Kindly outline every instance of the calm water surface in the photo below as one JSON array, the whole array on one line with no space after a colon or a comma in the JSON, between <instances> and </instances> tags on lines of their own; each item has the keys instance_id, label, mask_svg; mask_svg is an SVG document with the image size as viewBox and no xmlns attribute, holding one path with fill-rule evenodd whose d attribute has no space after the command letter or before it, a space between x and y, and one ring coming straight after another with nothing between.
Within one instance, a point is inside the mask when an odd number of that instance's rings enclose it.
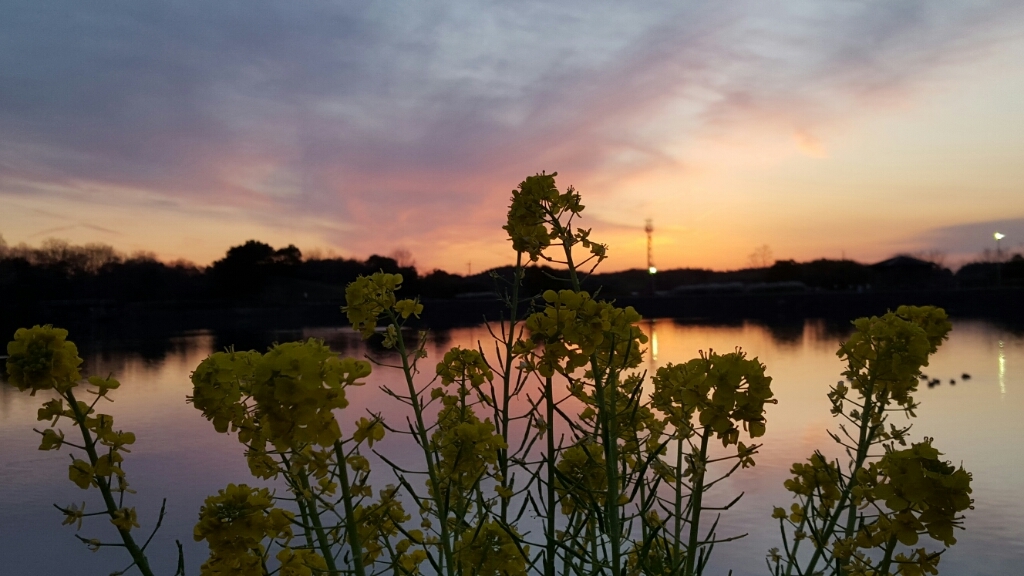
<instances>
[{"instance_id":1,"label":"calm water surface","mask_svg":"<svg viewBox=\"0 0 1024 576\"><path fill-rule=\"evenodd\" d=\"M155 342L90 341L70 335L80 344L88 373L117 376L123 384L103 411L114 415L117 427L136 432L137 441L124 466L137 495L133 499L146 535L153 525L163 497L167 499L167 517L150 547L150 558L159 573L173 574L176 538L184 544L189 574L196 574L206 555L205 546L192 541L192 527L204 498L228 483L253 482L235 438L218 434L184 398L190 391L189 373L210 353L234 342L238 348L264 348L269 342L311 337L323 338L342 354L387 359L380 350L367 350L357 335L346 329L317 329L238 336L201 332ZM925 372L944 382L935 388L922 387L916 396L921 405L911 437L931 436L946 456L974 473L975 510L967 513L967 531L958 533L959 543L943 556L941 573L970 576L1016 574L1024 560L1024 452L1019 444L1024 438L1024 336L980 321L954 321L954 331ZM779 545L777 526L769 517L772 507L792 502L781 486L791 464L830 444L826 429L837 425L828 412L827 385L837 381L842 367L834 352L845 331L812 320L798 326L770 327L748 323L726 326L704 326L661 320L644 324L653 337L648 369L693 358L701 348L728 352L738 345L767 365L779 403L768 407L768 430L755 468L739 472L710 499L721 504L742 491L745 498L721 520L720 536L750 532L748 538L716 548L711 574L763 575L766 549ZM87 511L99 511L97 492L80 490L67 479L68 452L38 452L36 410L46 397L31 397L0 383L0 572L6 575L108 574L129 564L122 550L109 549L91 553L73 537L74 528L60 525L62 515L51 505L87 502ZM368 408L396 416L402 411L376 389L378 385L396 381L398 373L378 367L366 386L348 395L352 403L344 413L343 429ZM473 346L489 336L480 326L435 334L428 347L432 360L453 345ZM108 541L117 536L110 524L96 517L79 534ZM409 446L385 442L384 451L409 455Z\"/></svg>"}]
</instances>

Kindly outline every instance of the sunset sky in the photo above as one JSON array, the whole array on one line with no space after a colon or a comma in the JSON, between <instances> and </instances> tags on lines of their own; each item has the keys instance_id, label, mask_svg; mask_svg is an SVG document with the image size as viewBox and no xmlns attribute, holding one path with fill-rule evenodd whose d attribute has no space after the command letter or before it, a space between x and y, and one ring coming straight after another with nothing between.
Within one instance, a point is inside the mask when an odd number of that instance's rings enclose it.
<instances>
[{"instance_id":1,"label":"sunset sky","mask_svg":"<svg viewBox=\"0 0 1024 576\"><path fill-rule=\"evenodd\" d=\"M7 0L0 11L0 233L8 244L37 244L50 236L208 263L249 238L359 258L407 249L420 269L481 270L514 260L502 228L509 192L528 174L557 171L559 187L573 185L583 194L592 237L612 245L606 271L645 266L644 219L653 218L658 267L742 268L755 248L767 244L778 259L850 258L872 263L898 253L941 253L953 266L979 256L1001 230L1006 251L1024 251L1024 2L1014 1L652 2L404 2L329 1L48 2Z\"/></svg>"}]
</instances>

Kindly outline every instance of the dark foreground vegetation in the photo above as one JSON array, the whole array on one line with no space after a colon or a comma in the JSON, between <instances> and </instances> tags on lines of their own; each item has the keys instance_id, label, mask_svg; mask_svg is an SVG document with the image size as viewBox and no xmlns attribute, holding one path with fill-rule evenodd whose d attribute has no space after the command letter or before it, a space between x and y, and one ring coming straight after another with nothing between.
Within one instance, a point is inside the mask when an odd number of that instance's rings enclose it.
<instances>
[{"instance_id":1,"label":"dark foreground vegetation","mask_svg":"<svg viewBox=\"0 0 1024 576\"><path fill-rule=\"evenodd\" d=\"M374 255L364 260L304 256L296 246L277 248L255 240L229 249L225 257L204 268L185 261L165 263L148 254L124 255L106 245L77 246L51 239L37 248L0 246L0 329L24 323L59 322L70 316L98 321L157 323L181 329L237 324L241 314L244 321L265 325L337 325L337 306L344 300L344 287L358 276L381 272L402 274L407 291L434 302L424 320L434 325L477 323L483 315L496 316L502 305L494 297L495 276L511 278L511 265L465 276L436 270L422 275L406 258ZM707 318L712 319L757 318L771 321L807 317L850 317L903 303L925 302L943 305L953 314L1011 320L1024 318L1024 258L1018 253L1001 262L975 262L954 271L935 263L903 255L871 265L848 260L776 261L772 266L731 271L680 269L659 271L654 278L643 269L593 275L583 281L584 288L601 286L601 295L632 305L647 317ZM565 287L564 274L544 265L525 268L524 295Z\"/></svg>"}]
</instances>

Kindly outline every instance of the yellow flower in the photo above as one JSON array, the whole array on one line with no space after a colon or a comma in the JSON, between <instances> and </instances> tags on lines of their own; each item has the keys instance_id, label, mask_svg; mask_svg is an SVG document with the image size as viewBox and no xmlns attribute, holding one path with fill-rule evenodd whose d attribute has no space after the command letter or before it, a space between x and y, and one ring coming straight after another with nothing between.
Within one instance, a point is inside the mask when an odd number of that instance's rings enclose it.
<instances>
[{"instance_id":1,"label":"yellow flower","mask_svg":"<svg viewBox=\"0 0 1024 576\"><path fill-rule=\"evenodd\" d=\"M527 556L530 546L518 546L515 540L520 537L512 527L504 527L492 520L485 520L482 525L466 530L456 542L454 552L460 574L468 576L524 576L527 572Z\"/></svg>"},{"instance_id":2,"label":"yellow flower","mask_svg":"<svg viewBox=\"0 0 1024 576\"><path fill-rule=\"evenodd\" d=\"M284 547L276 556L280 563L280 576L311 576L328 570L328 567L323 557L318 554L313 550L305 549L300 549L296 550L289 547Z\"/></svg>"},{"instance_id":3,"label":"yellow flower","mask_svg":"<svg viewBox=\"0 0 1024 576\"><path fill-rule=\"evenodd\" d=\"M125 472L117 465L123 461L123 457L116 451L112 451L108 454L105 454L98 457L94 468L94 475L102 477L108 477L112 475L123 476Z\"/></svg>"},{"instance_id":4,"label":"yellow flower","mask_svg":"<svg viewBox=\"0 0 1024 576\"><path fill-rule=\"evenodd\" d=\"M385 434L385 429L383 424L380 420L376 418L372 420L362 417L357 423L357 428L352 437L358 444L367 441L368 446L372 448L373 442L382 440Z\"/></svg>"},{"instance_id":5,"label":"yellow flower","mask_svg":"<svg viewBox=\"0 0 1024 576\"><path fill-rule=\"evenodd\" d=\"M419 571L419 567L428 557L425 551L420 549L416 549L409 553L403 553L399 559L399 565L407 574L417 574Z\"/></svg>"},{"instance_id":6,"label":"yellow flower","mask_svg":"<svg viewBox=\"0 0 1024 576\"><path fill-rule=\"evenodd\" d=\"M551 220L553 212L558 212L560 196L553 180L557 173L549 175L543 173L535 176L528 177L513 191L506 224L503 228L507 231L515 251L528 253L532 261L536 261L551 242L551 236L545 224Z\"/></svg>"},{"instance_id":7,"label":"yellow flower","mask_svg":"<svg viewBox=\"0 0 1024 576\"><path fill-rule=\"evenodd\" d=\"M568 374L589 364L593 358L601 370L612 368L619 371L637 367L641 362L647 337L637 325L642 317L631 307L617 308L611 303L593 300L587 291L549 290L542 295L546 303L544 310L530 315L525 322L531 338L517 343L513 352L525 355L542 345L543 350L538 359L526 359L524 368L529 371L535 370L545 377L551 376L555 373Z\"/></svg>"},{"instance_id":8,"label":"yellow flower","mask_svg":"<svg viewBox=\"0 0 1024 576\"><path fill-rule=\"evenodd\" d=\"M110 390L116 389L120 386L120 382L112 377L104 378L97 376L91 376L87 381L98 389L96 393L98 396L105 397Z\"/></svg>"},{"instance_id":9,"label":"yellow flower","mask_svg":"<svg viewBox=\"0 0 1024 576\"><path fill-rule=\"evenodd\" d=\"M55 431L52 429L47 429L43 431L41 444L38 450L59 450L64 442L64 435L62 431Z\"/></svg>"},{"instance_id":10,"label":"yellow flower","mask_svg":"<svg viewBox=\"0 0 1024 576\"><path fill-rule=\"evenodd\" d=\"M481 480L488 470L496 467L498 450L507 448L503 438L497 434L490 419L480 420L471 407L463 407L454 402L448 404L438 413L437 426L430 439L430 447L439 457L437 473L442 494L433 494L434 498L449 499L454 503L463 501Z\"/></svg>"},{"instance_id":11,"label":"yellow flower","mask_svg":"<svg viewBox=\"0 0 1024 576\"><path fill-rule=\"evenodd\" d=\"M853 322L856 330L836 354L849 364L843 375L851 383L850 388L863 394L870 393L875 402L893 401L912 415L915 405L911 394L916 391L922 367L927 366L929 357L947 336L951 326L945 313L941 308L900 306L896 312L890 312L881 317L862 318ZM830 396L834 404L833 413L842 413L846 390L838 388Z\"/></svg>"},{"instance_id":12,"label":"yellow flower","mask_svg":"<svg viewBox=\"0 0 1024 576\"><path fill-rule=\"evenodd\" d=\"M348 406L344 388L350 385L362 385L361 379L370 374L371 368L368 362L349 358L341 359L320 340L311 339L305 342L295 342L276 345L258 360L253 371L252 397L255 401L255 414L266 438L281 450L315 444L324 447L331 445L342 436L333 411Z\"/></svg>"},{"instance_id":13,"label":"yellow flower","mask_svg":"<svg viewBox=\"0 0 1024 576\"><path fill-rule=\"evenodd\" d=\"M93 477L94 473L92 466L87 462L76 458L69 467L69 479L81 488L86 490L91 485L96 485Z\"/></svg>"},{"instance_id":14,"label":"yellow flower","mask_svg":"<svg viewBox=\"0 0 1024 576\"><path fill-rule=\"evenodd\" d=\"M76 524L76 531L81 529L85 511L85 503L84 501L80 508L73 503L66 508L60 509L65 515L62 525Z\"/></svg>"},{"instance_id":15,"label":"yellow flower","mask_svg":"<svg viewBox=\"0 0 1024 576\"><path fill-rule=\"evenodd\" d=\"M829 510L841 496L839 485L839 472L835 463L826 461L817 452L808 459L809 464L794 463L790 469L794 477L785 481L783 486L789 491L800 496L814 496L820 499L822 509Z\"/></svg>"},{"instance_id":16,"label":"yellow flower","mask_svg":"<svg viewBox=\"0 0 1024 576\"><path fill-rule=\"evenodd\" d=\"M361 472L366 473L370 471L369 462L364 456L358 454L354 454L349 456L346 460L350 467L356 472Z\"/></svg>"},{"instance_id":17,"label":"yellow flower","mask_svg":"<svg viewBox=\"0 0 1024 576\"><path fill-rule=\"evenodd\" d=\"M478 387L486 381L492 381L494 376L480 352L472 349L464 349L460 347L455 347L444 354L443 360L436 365L436 373L441 378L442 384L447 385L456 382L468 383L474 387Z\"/></svg>"},{"instance_id":18,"label":"yellow flower","mask_svg":"<svg viewBox=\"0 0 1024 576\"><path fill-rule=\"evenodd\" d=\"M772 402L771 378L765 375L765 367L756 359L747 359L742 350L722 355L711 352L682 364L669 364L658 369L653 380L655 389L652 395L652 405L666 416L668 422L685 435L692 434L691 419L696 412L700 426L710 426L726 446L739 443L739 426L746 427L751 438L761 437L765 432L764 405ZM744 454L748 464L753 462L749 454Z\"/></svg>"},{"instance_id":19,"label":"yellow flower","mask_svg":"<svg viewBox=\"0 0 1024 576\"><path fill-rule=\"evenodd\" d=\"M120 530L129 531L134 527L140 527L137 521L136 511L134 507L130 508L121 508L115 511L110 521L114 525Z\"/></svg>"},{"instance_id":20,"label":"yellow flower","mask_svg":"<svg viewBox=\"0 0 1024 576\"><path fill-rule=\"evenodd\" d=\"M414 315L418 318L424 309L423 305L416 300L410 299L405 299L397 302L394 307L397 313L400 314L403 319L407 319L409 316Z\"/></svg>"},{"instance_id":21,"label":"yellow flower","mask_svg":"<svg viewBox=\"0 0 1024 576\"><path fill-rule=\"evenodd\" d=\"M398 498L398 490L394 485L389 485L379 492L380 497L378 501L365 506L361 504L354 509L354 518L356 522L357 531L364 548L364 563L370 563L376 560L384 551L388 540L399 533L399 526L410 519ZM413 530L408 533L414 535L420 531ZM407 550L409 545L402 545L399 547Z\"/></svg>"},{"instance_id":22,"label":"yellow flower","mask_svg":"<svg viewBox=\"0 0 1024 576\"><path fill-rule=\"evenodd\" d=\"M401 274L391 274L379 272L368 276L361 276L347 286L345 294L346 306L342 307L342 311L346 313L349 322L367 338L373 334L378 317L386 310L393 308L396 304L395 292L399 289L403 279ZM408 310L412 313L418 313L415 305L403 304L403 309Z\"/></svg>"},{"instance_id":23,"label":"yellow flower","mask_svg":"<svg viewBox=\"0 0 1024 576\"><path fill-rule=\"evenodd\" d=\"M37 326L30 329L22 328L17 330L13 341L9 342L7 348L8 357L6 364L10 383L22 391L31 389L33 396L37 391L53 389L63 393L75 386L80 377L78 367L82 362L74 343L66 340L67 330L55 328L50 325Z\"/></svg>"},{"instance_id":24,"label":"yellow flower","mask_svg":"<svg viewBox=\"0 0 1024 576\"><path fill-rule=\"evenodd\" d=\"M252 488L244 484L236 485L230 484L216 495L208 497L200 510L199 521L194 528L194 538L197 542L206 540L212 554L202 568L202 574L246 574L261 575L260 563L263 550L262 541L266 538L289 540L292 536L291 525L294 516L291 512L274 507L269 490Z\"/></svg>"},{"instance_id":25,"label":"yellow flower","mask_svg":"<svg viewBox=\"0 0 1024 576\"><path fill-rule=\"evenodd\" d=\"M227 352L217 352L202 361L192 374L193 394L187 398L212 423L216 431L222 433L227 432L229 427L234 430L251 426L243 399L252 393L253 375L255 366L263 356L256 351L238 352L232 350Z\"/></svg>"},{"instance_id":26,"label":"yellow flower","mask_svg":"<svg viewBox=\"0 0 1024 576\"><path fill-rule=\"evenodd\" d=\"M37 421L52 421L50 425L54 425L60 417L64 415L63 401L59 399L52 399L43 404L43 405L37 412Z\"/></svg>"},{"instance_id":27,"label":"yellow flower","mask_svg":"<svg viewBox=\"0 0 1024 576\"><path fill-rule=\"evenodd\" d=\"M931 440L927 439L904 450L887 452L877 464L878 471L882 476L882 480L874 489L874 496L885 501L885 506L895 515L893 523L895 534L905 545L914 545L917 540L917 531L926 530L930 536L948 546L955 544L954 527L959 524L958 514L972 506L971 473L939 459L940 453L931 446Z\"/></svg>"},{"instance_id":28,"label":"yellow flower","mask_svg":"<svg viewBox=\"0 0 1024 576\"><path fill-rule=\"evenodd\" d=\"M582 442L565 450L556 464L556 467L560 473L556 478L556 486L562 505L563 513L568 514L578 507L588 510L597 509L604 505L608 487L607 471L605 465L604 450L602 446L591 442Z\"/></svg>"}]
</instances>

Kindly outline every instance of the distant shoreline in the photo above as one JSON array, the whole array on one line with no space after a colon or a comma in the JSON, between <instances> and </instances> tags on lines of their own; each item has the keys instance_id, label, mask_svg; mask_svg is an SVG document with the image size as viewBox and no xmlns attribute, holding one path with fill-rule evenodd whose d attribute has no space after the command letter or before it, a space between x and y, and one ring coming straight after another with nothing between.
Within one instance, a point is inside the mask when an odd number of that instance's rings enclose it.
<instances>
[{"instance_id":1,"label":"distant shoreline","mask_svg":"<svg viewBox=\"0 0 1024 576\"><path fill-rule=\"evenodd\" d=\"M864 316L878 315L902 305L935 305L944 308L952 317L988 319L1024 330L1024 288L939 289L894 291L821 291L714 293L648 296L623 296L615 299L617 306L632 306L646 318L669 318L698 322L728 322L747 319L770 323L819 318L843 322ZM222 301L188 301L124 303L103 300L79 301L40 301L30 308L22 305L11 310L0 305L0 328L9 335L19 326L49 323L82 329L133 333L155 331L169 333L206 329L229 328L233 330L341 326L348 324L340 308L343 303L333 301L276 305L228 306ZM475 325L509 316L498 298L481 296L475 298L423 299L424 313L416 325L439 329Z\"/></svg>"}]
</instances>

